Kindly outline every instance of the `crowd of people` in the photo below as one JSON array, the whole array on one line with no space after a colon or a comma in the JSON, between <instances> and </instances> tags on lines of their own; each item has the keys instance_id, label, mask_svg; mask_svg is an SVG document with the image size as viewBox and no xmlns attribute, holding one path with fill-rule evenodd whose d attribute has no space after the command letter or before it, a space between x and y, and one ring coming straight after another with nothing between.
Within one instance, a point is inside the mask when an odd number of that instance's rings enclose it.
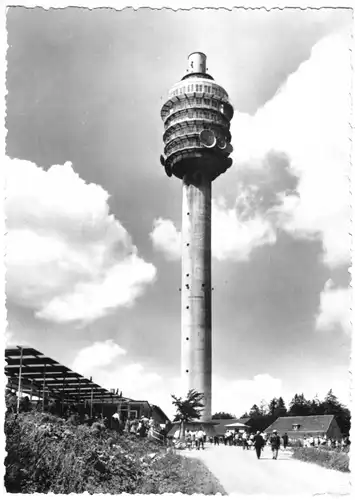
<instances>
[{"instance_id":1,"label":"crowd of people","mask_svg":"<svg viewBox=\"0 0 355 500\"><path fill-rule=\"evenodd\" d=\"M284 447L285 449L288 445L289 438L286 432L281 438L275 429L270 436L257 430L256 434L246 431L227 430L222 438L224 445L235 446L241 446L244 450L255 449L257 458L260 459L262 451L267 444L270 445L273 455L273 459L277 459L279 450L283 442ZM213 439L215 444L219 445L221 440L217 438Z\"/></svg>"},{"instance_id":2,"label":"crowd of people","mask_svg":"<svg viewBox=\"0 0 355 500\"><path fill-rule=\"evenodd\" d=\"M139 419L135 418L126 420L123 427L125 433L127 433L141 437L150 437L164 441L166 440L166 424L159 424L152 418L144 417L144 416ZM115 413L112 418L119 419L119 414Z\"/></svg>"},{"instance_id":3,"label":"crowd of people","mask_svg":"<svg viewBox=\"0 0 355 500\"><path fill-rule=\"evenodd\" d=\"M327 437L325 433L323 436L316 436L308 435L310 436L305 435L299 444L304 447L327 447L332 449L345 450L349 448L350 444L350 440L348 436L343 437L340 439L338 439Z\"/></svg>"},{"instance_id":4,"label":"crowd of people","mask_svg":"<svg viewBox=\"0 0 355 500\"><path fill-rule=\"evenodd\" d=\"M262 451L264 450L265 446L269 446L272 452L272 459L277 460L280 448L286 450L289 446L293 446L297 445L306 447L319 446L345 451L349 451L350 442L349 438L345 437L338 441L327 437L326 435L320 436L305 435L302 441L295 441L294 438L291 442L287 431L280 436L276 429L270 434L258 431L254 433L244 430L227 430L223 436L217 435L207 437L205 432L202 427L197 430L188 430L185 435L185 445L188 450L194 449L203 450L208 439L209 445L219 446L224 444L226 446L239 446L246 450L254 449L256 453L257 459L260 459ZM180 430L177 430L174 437L174 441L178 442Z\"/></svg>"},{"instance_id":5,"label":"crowd of people","mask_svg":"<svg viewBox=\"0 0 355 500\"><path fill-rule=\"evenodd\" d=\"M44 411L62 418L75 425L81 424L91 426L95 423L101 424L110 429L115 430L121 434L125 434L134 435L138 437L151 437L163 442L166 441L166 424L157 423L154 419L143 416L141 418L127 417L123 416L117 412L110 416L105 415L102 411L97 411L100 405L94 405L91 409L89 405L69 404L64 404L57 400L53 399L45 399L44 404L42 400L30 401L28 396L21 397L18 406L16 392L8 388L6 391L6 412L16 414L18 409L20 413L32 411Z\"/></svg>"}]
</instances>

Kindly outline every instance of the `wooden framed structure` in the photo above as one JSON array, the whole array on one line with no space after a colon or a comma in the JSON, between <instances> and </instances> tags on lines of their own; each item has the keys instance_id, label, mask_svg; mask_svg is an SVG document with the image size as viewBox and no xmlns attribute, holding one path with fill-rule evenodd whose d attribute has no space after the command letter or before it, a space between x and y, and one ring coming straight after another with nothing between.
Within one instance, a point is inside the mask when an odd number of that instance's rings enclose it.
<instances>
[{"instance_id":1,"label":"wooden framed structure","mask_svg":"<svg viewBox=\"0 0 355 500\"><path fill-rule=\"evenodd\" d=\"M61 406L61 411L66 406L74 405L82 410L89 409L89 416L93 417L96 412L109 418L117 411L124 421L128 418L154 417L159 422L163 423L164 419L168 419L161 409L145 400L135 400L122 396L122 392L117 389L108 390L89 379L65 366L35 349L27 346L14 346L5 349L5 373L7 377L7 388L17 393L17 413L19 409L21 396L28 395L31 402L35 396L44 411L49 400L56 400Z\"/></svg>"},{"instance_id":2,"label":"wooden framed structure","mask_svg":"<svg viewBox=\"0 0 355 500\"><path fill-rule=\"evenodd\" d=\"M5 373L8 379L7 388L14 390L18 393L18 399L17 412L19 408L19 402L22 395L28 395L32 401L33 396L42 401L43 407L46 399L53 399L66 404L73 404L88 403L92 406L97 403L110 403L114 405L120 405L133 401L128 398L123 398L121 393L116 390L108 390L89 379L65 366L31 347L23 346L16 346L5 349Z\"/></svg>"}]
</instances>

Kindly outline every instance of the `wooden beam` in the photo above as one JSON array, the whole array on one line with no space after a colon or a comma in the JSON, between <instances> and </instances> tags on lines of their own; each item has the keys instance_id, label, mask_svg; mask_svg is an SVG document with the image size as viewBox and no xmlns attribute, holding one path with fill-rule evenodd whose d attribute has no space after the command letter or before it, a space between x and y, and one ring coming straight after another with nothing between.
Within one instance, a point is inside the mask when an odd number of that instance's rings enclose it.
<instances>
[{"instance_id":1,"label":"wooden beam","mask_svg":"<svg viewBox=\"0 0 355 500\"><path fill-rule=\"evenodd\" d=\"M20 402L21 394L21 388L22 370L23 351L23 349L21 346L21 356L20 360L19 379L18 391L17 404L17 413L19 413Z\"/></svg>"},{"instance_id":2,"label":"wooden beam","mask_svg":"<svg viewBox=\"0 0 355 500\"><path fill-rule=\"evenodd\" d=\"M43 387L43 396L42 407L42 411L44 411L45 403L45 390L46 374L46 363L44 366L44 370Z\"/></svg>"}]
</instances>

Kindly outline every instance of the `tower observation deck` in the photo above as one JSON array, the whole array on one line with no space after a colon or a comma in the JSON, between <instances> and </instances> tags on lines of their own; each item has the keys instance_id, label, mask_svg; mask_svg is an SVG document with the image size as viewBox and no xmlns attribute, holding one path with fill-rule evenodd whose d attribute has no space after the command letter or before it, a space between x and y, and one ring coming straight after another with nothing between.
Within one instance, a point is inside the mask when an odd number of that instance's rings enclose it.
<instances>
[{"instance_id":1,"label":"tower observation deck","mask_svg":"<svg viewBox=\"0 0 355 500\"><path fill-rule=\"evenodd\" d=\"M182 210L181 340L181 375L185 392L192 389L204 394L204 408L201 420L207 423L211 418L211 409L212 387L211 383L212 365L211 309L211 182L233 165L230 155L233 150L231 144L230 123L234 112L227 93L206 71L206 55L200 52L194 52L188 57L189 67L186 75L169 90L168 98L161 110L161 115L164 125L164 155L161 155L160 160L168 177L174 176L182 180L183 193Z\"/></svg>"},{"instance_id":2,"label":"tower observation deck","mask_svg":"<svg viewBox=\"0 0 355 500\"><path fill-rule=\"evenodd\" d=\"M201 53L194 53L189 56L189 71L182 79L169 90L168 101L162 106L161 115L165 130L163 137L165 145L164 151L165 157L160 157L168 176L174 175L182 180L185 174L189 174L194 170L202 169L205 175L212 181L231 166L232 162L229 156L232 151L230 128L230 122L233 116L233 108L229 101L228 95L224 88L217 84L212 77L206 73L206 56Z\"/></svg>"}]
</instances>

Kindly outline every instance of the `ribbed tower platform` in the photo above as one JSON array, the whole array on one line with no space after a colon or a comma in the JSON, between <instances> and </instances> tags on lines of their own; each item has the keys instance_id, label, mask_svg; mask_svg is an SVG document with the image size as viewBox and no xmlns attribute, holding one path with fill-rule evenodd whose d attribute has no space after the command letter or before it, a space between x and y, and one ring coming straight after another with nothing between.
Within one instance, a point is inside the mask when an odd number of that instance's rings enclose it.
<instances>
[{"instance_id":1,"label":"ribbed tower platform","mask_svg":"<svg viewBox=\"0 0 355 500\"><path fill-rule=\"evenodd\" d=\"M188 57L189 67L187 74L170 90L167 102L162 106L161 115L165 130L163 137L165 146L161 161L169 178L173 175L182 180L182 259L181 304L181 373L185 394L192 388L204 394L205 407L201 419L205 423L211 421L212 373L211 300L211 192L212 182L232 165L232 161L229 156L233 149L231 145L230 122L233 116L233 108L229 101L228 94L206 71L206 57L203 53L195 52Z\"/></svg>"}]
</instances>

